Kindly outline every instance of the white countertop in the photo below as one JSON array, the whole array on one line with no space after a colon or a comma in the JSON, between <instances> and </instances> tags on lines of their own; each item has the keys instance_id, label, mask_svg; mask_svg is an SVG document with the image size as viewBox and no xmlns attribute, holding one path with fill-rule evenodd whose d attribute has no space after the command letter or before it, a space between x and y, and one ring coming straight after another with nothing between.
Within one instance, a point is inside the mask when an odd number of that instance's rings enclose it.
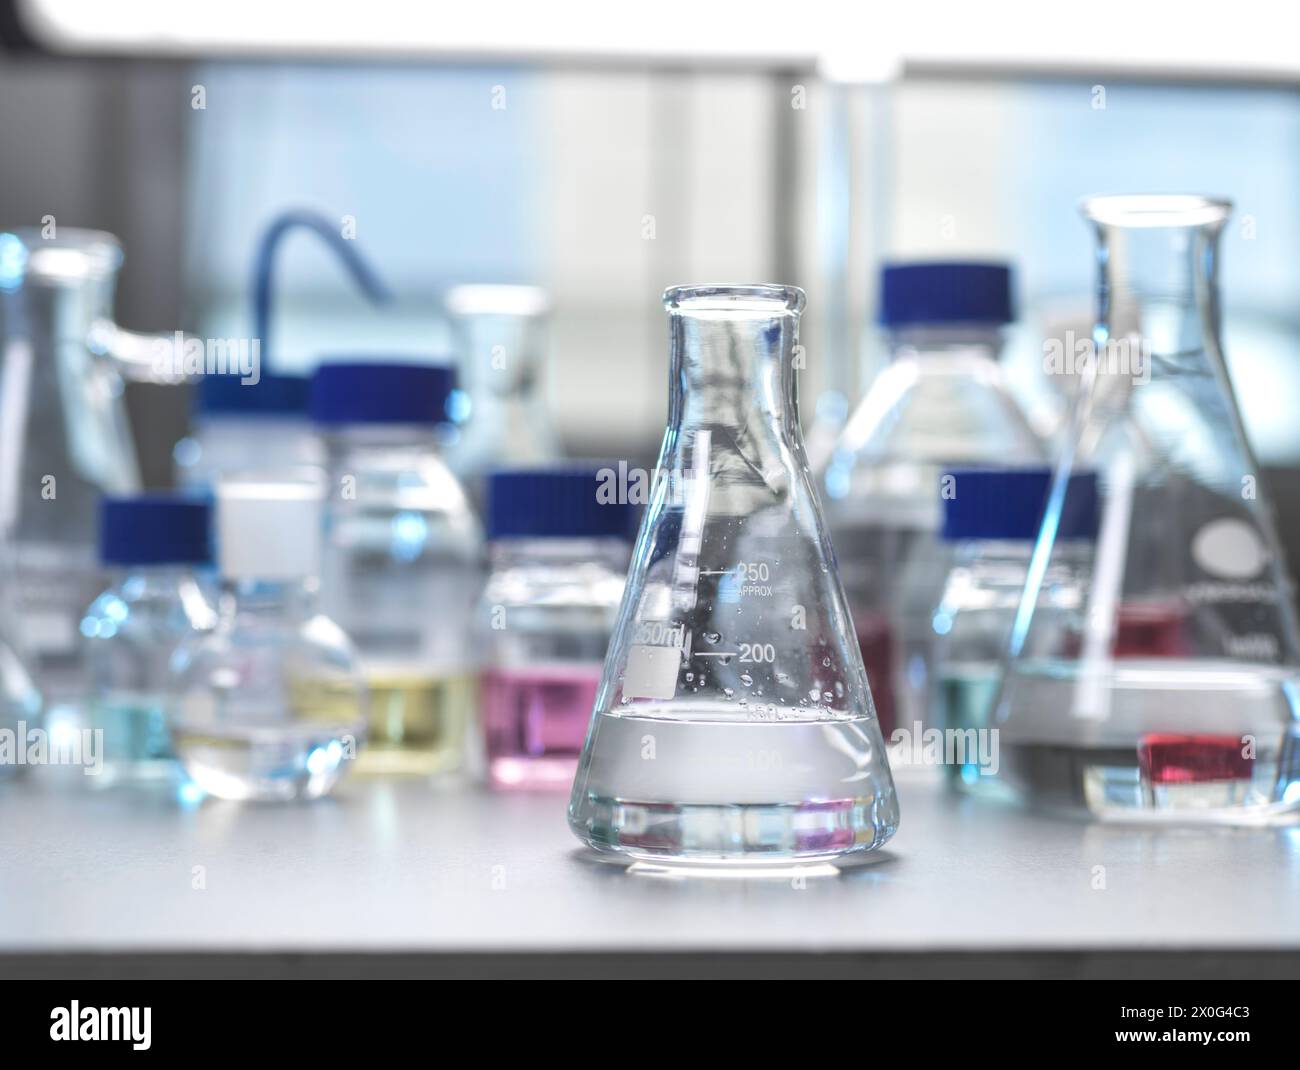
<instances>
[{"instance_id":1,"label":"white countertop","mask_svg":"<svg viewBox=\"0 0 1300 1070\"><path fill-rule=\"evenodd\" d=\"M37 774L0 788L0 973L42 972L41 958L53 952L120 966L140 956L270 953L308 975L312 954L363 953L372 964L401 951L410 970L435 968L440 956L482 952L590 959L581 953L689 953L720 961L741 951L788 963L811 953L846 953L864 968L872 961L989 963L1028 955L1040 972L1086 973L1086 955L1117 954L1137 963L1179 952L1242 959L1269 948L1291 969L1300 963L1300 830L1152 830L1057 820L975 800L951 798L929 777L905 769L899 779L902 819L899 834L867 864L830 877L794 871L761 879L703 879L636 873L586 857L565 825L563 796L491 795L481 789L405 782L345 782L336 798L285 807L246 806L210 801L191 809L129 795L71 793Z\"/></svg>"}]
</instances>

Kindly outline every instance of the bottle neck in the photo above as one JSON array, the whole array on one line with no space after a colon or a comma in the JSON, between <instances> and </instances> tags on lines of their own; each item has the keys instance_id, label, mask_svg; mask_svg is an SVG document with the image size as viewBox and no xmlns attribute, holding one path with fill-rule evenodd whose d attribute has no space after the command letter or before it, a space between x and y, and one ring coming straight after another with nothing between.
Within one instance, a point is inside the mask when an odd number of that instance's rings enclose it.
<instances>
[{"instance_id":1,"label":"bottle neck","mask_svg":"<svg viewBox=\"0 0 1300 1070\"><path fill-rule=\"evenodd\" d=\"M326 443L332 457L361 450L404 450L437 452L441 444L441 427L436 424L379 424L346 425L330 429L325 433Z\"/></svg>"},{"instance_id":2,"label":"bottle neck","mask_svg":"<svg viewBox=\"0 0 1300 1070\"><path fill-rule=\"evenodd\" d=\"M110 584L115 587L131 585L141 590L173 590L182 584L193 580L198 566L192 564L172 563L161 564L107 565L106 569Z\"/></svg>"},{"instance_id":3,"label":"bottle neck","mask_svg":"<svg viewBox=\"0 0 1300 1070\"><path fill-rule=\"evenodd\" d=\"M298 578L287 580L269 580L223 577L221 582L220 609L223 619L244 618L267 619L304 619L315 611L319 583L313 578Z\"/></svg>"},{"instance_id":4,"label":"bottle neck","mask_svg":"<svg viewBox=\"0 0 1300 1070\"><path fill-rule=\"evenodd\" d=\"M588 565L602 565L616 572L625 572L630 554L630 546L626 540L609 537L512 537L493 540L489 545L489 557L492 570L497 571L530 566L557 567Z\"/></svg>"},{"instance_id":5,"label":"bottle neck","mask_svg":"<svg viewBox=\"0 0 1300 1070\"><path fill-rule=\"evenodd\" d=\"M958 357L996 361L1000 358L1004 342L1004 332L1000 326L992 324L959 324L953 325L918 324L892 328L888 335L888 348L891 361L940 357Z\"/></svg>"}]
</instances>

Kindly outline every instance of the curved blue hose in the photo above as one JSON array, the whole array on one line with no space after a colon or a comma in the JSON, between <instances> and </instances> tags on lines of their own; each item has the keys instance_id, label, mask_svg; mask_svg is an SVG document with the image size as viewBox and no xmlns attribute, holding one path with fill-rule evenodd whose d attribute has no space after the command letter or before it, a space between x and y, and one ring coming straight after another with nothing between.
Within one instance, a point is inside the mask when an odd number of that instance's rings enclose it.
<instances>
[{"instance_id":1,"label":"curved blue hose","mask_svg":"<svg viewBox=\"0 0 1300 1070\"><path fill-rule=\"evenodd\" d=\"M261 357L269 366L269 330L272 308L272 278L276 253L285 235L293 229L306 229L315 233L336 253L362 291L373 304L380 305L391 302L395 296L355 248L352 242L341 235L336 224L321 214L308 210L290 210L277 217L265 230L256 251L253 268L253 336L259 340Z\"/></svg>"}]
</instances>

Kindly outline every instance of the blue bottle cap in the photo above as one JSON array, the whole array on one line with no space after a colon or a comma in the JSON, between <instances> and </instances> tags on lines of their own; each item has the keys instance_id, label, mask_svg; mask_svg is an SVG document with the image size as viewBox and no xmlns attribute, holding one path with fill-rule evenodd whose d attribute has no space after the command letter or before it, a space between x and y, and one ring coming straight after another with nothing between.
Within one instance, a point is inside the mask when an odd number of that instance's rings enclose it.
<instances>
[{"instance_id":1,"label":"blue bottle cap","mask_svg":"<svg viewBox=\"0 0 1300 1070\"><path fill-rule=\"evenodd\" d=\"M124 497L106 497L101 500L99 549L101 562L108 566L185 565L205 565L211 561L211 506L207 500L159 493Z\"/></svg>"},{"instance_id":2,"label":"blue bottle cap","mask_svg":"<svg viewBox=\"0 0 1300 1070\"><path fill-rule=\"evenodd\" d=\"M891 263L881 270L880 322L889 327L954 324L1004 325L1013 321L1010 266L1004 263L990 262L936 262Z\"/></svg>"},{"instance_id":3,"label":"blue bottle cap","mask_svg":"<svg viewBox=\"0 0 1300 1070\"><path fill-rule=\"evenodd\" d=\"M1009 469L954 469L944 474L944 522L941 537L948 542L966 539L1033 541L1038 536L1052 479L1052 470L1044 467ZM1096 539L1099 511L1097 478L1095 472L1079 472L1070 477L1056 535L1059 539Z\"/></svg>"},{"instance_id":4,"label":"blue bottle cap","mask_svg":"<svg viewBox=\"0 0 1300 1070\"><path fill-rule=\"evenodd\" d=\"M447 403L455 388L455 371L450 365L367 361L346 361L330 358L317 369L311 383L310 414L315 423L329 425L366 424L436 424L448 421Z\"/></svg>"},{"instance_id":5,"label":"blue bottle cap","mask_svg":"<svg viewBox=\"0 0 1300 1070\"><path fill-rule=\"evenodd\" d=\"M306 376L274 375L263 373L256 383L244 383L239 374L208 375L201 378L196 389L195 408L202 415L304 415L307 409L310 380Z\"/></svg>"},{"instance_id":6,"label":"blue bottle cap","mask_svg":"<svg viewBox=\"0 0 1300 1070\"><path fill-rule=\"evenodd\" d=\"M638 511L634 504L620 500L618 482L604 479L601 473L617 469L594 467L495 470L487 476L487 534L489 539L520 537L558 538L610 537L628 540L634 537Z\"/></svg>"}]
</instances>

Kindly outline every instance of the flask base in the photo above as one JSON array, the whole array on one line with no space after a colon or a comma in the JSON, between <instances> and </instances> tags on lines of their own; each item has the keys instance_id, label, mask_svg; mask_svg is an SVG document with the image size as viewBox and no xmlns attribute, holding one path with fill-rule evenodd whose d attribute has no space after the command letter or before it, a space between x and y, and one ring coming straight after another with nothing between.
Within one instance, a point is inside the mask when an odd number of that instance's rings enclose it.
<instances>
[{"instance_id":1,"label":"flask base","mask_svg":"<svg viewBox=\"0 0 1300 1070\"><path fill-rule=\"evenodd\" d=\"M1103 819L1155 823L1260 825L1300 820L1300 734L1295 697L1300 679L1290 667L1204 659L1116 658L1106 672L1081 673L1075 663L1029 662L1007 684L1012 715L1000 729L1000 769L997 776L1022 802L1055 810L1072 810ZM962 782L980 788L986 779L962 770ZM1074 738L1053 733L1052 728L1073 727ZM1084 709L1105 711L1106 718L1081 716Z\"/></svg>"},{"instance_id":2,"label":"flask base","mask_svg":"<svg viewBox=\"0 0 1300 1070\"><path fill-rule=\"evenodd\" d=\"M827 862L880 847L893 835L897 824L896 810L890 819L882 820L879 796L783 804L689 805L640 802L587 795L581 807L582 816L569 822L576 835L596 852L621 854L635 860L711 866L740 863L762 866L784 861Z\"/></svg>"},{"instance_id":3,"label":"flask base","mask_svg":"<svg viewBox=\"0 0 1300 1070\"><path fill-rule=\"evenodd\" d=\"M976 793L1013 797L1033 807L1110 821L1157 824L1268 825L1300 822L1300 770L1290 769L1296 760L1286 753L1263 752L1248 761L1229 761L1241 752L1239 737L1163 736L1148 738L1137 748L1108 748L1035 744L1003 745L1001 775L989 779L970 769L961 786Z\"/></svg>"},{"instance_id":4,"label":"flask base","mask_svg":"<svg viewBox=\"0 0 1300 1070\"><path fill-rule=\"evenodd\" d=\"M775 720L749 720L754 715L772 716L769 709L749 710L708 705L667 718L662 708L643 708L634 714L597 714L577 775L569 809L570 824L577 836L597 851L616 852L642 860L696 860L708 864L728 861L832 858L879 847L895 832L899 808L876 721L872 716L844 716L813 720L778 707Z\"/></svg>"}]
</instances>

